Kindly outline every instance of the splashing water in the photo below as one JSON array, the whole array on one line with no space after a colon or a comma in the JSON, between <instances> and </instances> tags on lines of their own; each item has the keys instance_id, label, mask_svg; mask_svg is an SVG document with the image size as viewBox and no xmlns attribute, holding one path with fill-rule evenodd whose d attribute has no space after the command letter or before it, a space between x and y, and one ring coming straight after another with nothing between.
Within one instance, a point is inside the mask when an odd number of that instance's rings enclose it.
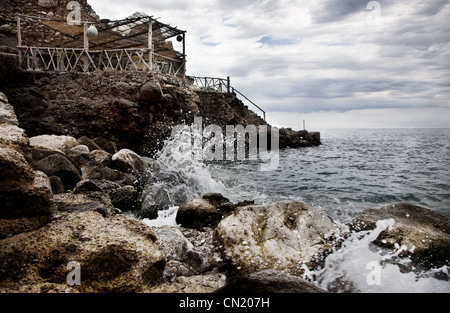
<instances>
[{"instance_id":1,"label":"splashing water","mask_svg":"<svg viewBox=\"0 0 450 313\"><path fill-rule=\"evenodd\" d=\"M146 183L141 197L142 205L140 216L146 218L157 218L158 212L174 208L191 199L200 197L205 194L211 192L225 193L225 186L217 179L213 178L210 172L204 164L200 160L196 160L193 156L191 129L189 126L184 126L184 128L165 142L164 148L157 155L156 162L149 171L149 177Z\"/></svg>"},{"instance_id":2,"label":"splashing water","mask_svg":"<svg viewBox=\"0 0 450 313\"><path fill-rule=\"evenodd\" d=\"M377 227L371 231L353 233L343 242L342 246L327 257L323 268L315 271L306 271L304 278L311 280L319 287L328 291L341 293L346 292L377 293L406 293L440 292L445 293L450 292L450 271L447 265L442 268L419 272L402 272L402 269L409 268L414 269L409 258L400 258L399 254L406 248L398 246L397 251L388 251L375 246L372 242L379 236L382 231L395 224L394 219L377 221ZM435 279L438 274L442 279Z\"/></svg>"}]
</instances>

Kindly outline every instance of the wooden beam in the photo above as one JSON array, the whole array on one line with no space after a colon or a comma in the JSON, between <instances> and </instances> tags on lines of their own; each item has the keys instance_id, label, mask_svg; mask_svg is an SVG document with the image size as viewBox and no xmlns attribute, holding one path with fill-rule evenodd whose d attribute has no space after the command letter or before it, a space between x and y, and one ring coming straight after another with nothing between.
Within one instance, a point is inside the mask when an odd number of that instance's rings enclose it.
<instances>
[{"instance_id":1,"label":"wooden beam","mask_svg":"<svg viewBox=\"0 0 450 313\"><path fill-rule=\"evenodd\" d=\"M148 42L148 48L150 51L149 59L149 63L150 71L154 70L153 69L153 19L150 19L149 25Z\"/></svg>"},{"instance_id":2,"label":"wooden beam","mask_svg":"<svg viewBox=\"0 0 450 313\"><path fill-rule=\"evenodd\" d=\"M89 49L89 44L88 33L87 35L88 31L88 23L84 23L84 31L83 36L84 48L87 52Z\"/></svg>"},{"instance_id":3,"label":"wooden beam","mask_svg":"<svg viewBox=\"0 0 450 313\"><path fill-rule=\"evenodd\" d=\"M17 17L17 40L18 38L17 46L20 47L22 46L22 42L21 27L21 19L19 15Z\"/></svg>"}]
</instances>

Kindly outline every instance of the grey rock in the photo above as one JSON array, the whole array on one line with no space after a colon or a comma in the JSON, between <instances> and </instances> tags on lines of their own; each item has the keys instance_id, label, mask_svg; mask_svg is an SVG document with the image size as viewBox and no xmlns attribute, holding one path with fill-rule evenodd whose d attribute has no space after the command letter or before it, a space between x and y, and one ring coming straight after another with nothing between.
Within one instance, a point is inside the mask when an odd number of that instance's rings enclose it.
<instances>
[{"instance_id":1,"label":"grey rock","mask_svg":"<svg viewBox=\"0 0 450 313\"><path fill-rule=\"evenodd\" d=\"M351 228L356 231L369 230L374 229L378 220L395 219L395 224L382 232L380 234L374 243L380 246L393 249L397 245L405 247L399 256L409 256L414 260L420 262L422 266L429 267L439 267L448 263L450 259L450 220L438 213L425 208L407 203L393 203L377 209L370 209L366 210L357 218L351 224Z\"/></svg>"},{"instance_id":2,"label":"grey rock","mask_svg":"<svg viewBox=\"0 0 450 313\"><path fill-rule=\"evenodd\" d=\"M49 176L59 176L67 190L72 190L81 179L81 178L77 169L66 157L60 154L55 154L50 156L35 163L34 168L43 172Z\"/></svg>"},{"instance_id":3,"label":"grey rock","mask_svg":"<svg viewBox=\"0 0 450 313\"><path fill-rule=\"evenodd\" d=\"M303 293L327 293L326 291L319 288L313 284L301 278L278 271L272 270L265 270L259 272L253 273L240 277L229 282L223 287L217 290L216 293L256 294L263 294L286 293L298 294Z\"/></svg>"},{"instance_id":4,"label":"grey rock","mask_svg":"<svg viewBox=\"0 0 450 313\"><path fill-rule=\"evenodd\" d=\"M159 103L161 100L163 95L161 87L157 80L151 80L142 86L140 90L141 98L144 100L154 103Z\"/></svg>"},{"instance_id":5,"label":"grey rock","mask_svg":"<svg viewBox=\"0 0 450 313\"><path fill-rule=\"evenodd\" d=\"M77 141L79 145L84 145L88 147L90 152L101 149L94 141L85 136L78 138Z\"/></svg>"}]
</instances>

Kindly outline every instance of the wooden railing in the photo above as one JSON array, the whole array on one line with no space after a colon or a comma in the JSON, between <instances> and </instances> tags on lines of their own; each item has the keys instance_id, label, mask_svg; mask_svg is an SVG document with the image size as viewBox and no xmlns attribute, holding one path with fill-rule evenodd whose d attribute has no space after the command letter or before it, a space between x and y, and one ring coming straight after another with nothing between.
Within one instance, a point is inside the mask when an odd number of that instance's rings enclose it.
<instances>
[{"instance_id":1,"label":"wooden railing","mask_svg":"<svg viewBox=\"0 0 450 313\"><path fill-rule=\"evenodd\" d=\"M184 63L181 61L162 56L152 52L151 49L127 49L105 50L92 51L84 49L66 48L32 47L19 47L19 59L21 68L25 70L58 71L62 72L77 71L83 72L102 71L155 71L159 73L175 76L183 77L184 73Z\"/></svg>"}]
</instances>

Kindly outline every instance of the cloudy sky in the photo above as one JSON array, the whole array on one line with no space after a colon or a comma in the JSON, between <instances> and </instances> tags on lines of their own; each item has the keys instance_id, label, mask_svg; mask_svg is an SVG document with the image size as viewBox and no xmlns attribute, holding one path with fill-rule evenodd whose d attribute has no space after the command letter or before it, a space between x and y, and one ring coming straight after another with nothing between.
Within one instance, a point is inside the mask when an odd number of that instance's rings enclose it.
<instances>
[{"instance_id":1,"label":"cloudy sky","mask_svg":"<svg viewBox=\"0 0 450 313\"><path fill-rule=\"evenodd\" d=\"M232 85L266 110L268 122L274 125L300 129L305 119L309 130L341 127L450 127L450 0L395 0L385 1L347 0L109 0L87 0L101 18L122 19L137 11L157 17L163 22L187 31L188 75L222 77L230 76Z\"/></svg>"}]
</instances>

